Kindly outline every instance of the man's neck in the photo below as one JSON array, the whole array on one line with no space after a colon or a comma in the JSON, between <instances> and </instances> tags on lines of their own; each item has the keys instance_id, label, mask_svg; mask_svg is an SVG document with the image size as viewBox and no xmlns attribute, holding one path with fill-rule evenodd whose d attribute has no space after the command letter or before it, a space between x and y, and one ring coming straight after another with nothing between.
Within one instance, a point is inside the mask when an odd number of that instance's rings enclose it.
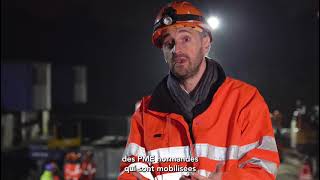
<instances>
[{"instance_id":1,"label":"man's neck","mask_svg":"<svg viewBox=\"0 0 320 180\"><path fill-rule=\"evenodd\" d=\"M180 81L179 83L181 88L185 90L188 94L192 91L193 91L196 86L200 80L205 71L206 67L206 62L207 61L203 60L200 65L199 71L194 75L186 79Z\"/></svg>"}]
</instances>

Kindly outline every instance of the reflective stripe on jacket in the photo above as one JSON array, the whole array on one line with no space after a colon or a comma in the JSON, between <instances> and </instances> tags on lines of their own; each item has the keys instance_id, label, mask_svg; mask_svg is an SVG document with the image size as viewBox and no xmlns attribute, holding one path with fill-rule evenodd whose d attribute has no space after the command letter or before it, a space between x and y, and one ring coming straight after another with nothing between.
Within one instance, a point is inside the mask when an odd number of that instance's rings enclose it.
<instances>
[{"instance_id":1,"label":"reflective stripe on jacket","mask_svg":"<svg viewBox=\"0 0 320 180\"><path fill-rule=\"evenodd\" d=\"M151 110L149 104L153 97L149 96L142 99L141 106L133 115L131 119L131 128L126 147L123 156L134 158L134 162L121 162L119 179L137 179L128 172L129 167L144 167L144 169L154 167L152 171L139 172L148 179L178 179L183 175L188 175L189 172L177 170L170 171L168 167L195 167L197 171L200 175L207 176L214 171L218 162L223 162L223 175L222 179L230 180L237 179L257 179L261 180L274 179L276 175L279 164L279 158L270 118L268 108L263 98L255 87L240 81L227 77L214 94L210 105L201 113L194 118L192 124L193 141L192 139L188 124L180 114ZM198 162L163 162L159 160L174 158L198 158ZM153 162L144 162L138 161L138 157L148 157L156 157ZM159 167L167 167L166 171L160 171Z\"/></svg>"}]
</instances>

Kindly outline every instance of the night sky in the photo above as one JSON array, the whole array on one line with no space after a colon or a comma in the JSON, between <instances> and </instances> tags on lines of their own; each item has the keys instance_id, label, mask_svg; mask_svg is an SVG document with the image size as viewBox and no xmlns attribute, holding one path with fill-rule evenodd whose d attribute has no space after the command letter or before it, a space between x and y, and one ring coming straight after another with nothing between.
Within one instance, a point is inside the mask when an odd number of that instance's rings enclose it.
<instances>
[{"instance_id":1,"label":"night sky","mask_svg":"<svg viewBox=\"0 0 320 180\"><path fill-rule=\"evenodd\" d=\"M2 0L1 19L1 60L7 62L50 62L57 65L72 64L83 64L88 66L88 108L95 112L116 115L132 114L135 102L145 95L150 94L155 86L169 72L163 59L161 51L152 45L151 38L153 22L158 10L169 1L128 1L82 0ZM271 110L278 108L286 113L290 112L294 106L297 98L301 99L309 106L319 103L319 16L318 0L252 0L232 1L222 0L202 1L189 1L202 9L206 16L215 15L219 17L221 22L221 27L213 33L213 43L210 56L218 61L224 68L227 74L256 86L265 98Z\"/></svg>"}]
</instances>

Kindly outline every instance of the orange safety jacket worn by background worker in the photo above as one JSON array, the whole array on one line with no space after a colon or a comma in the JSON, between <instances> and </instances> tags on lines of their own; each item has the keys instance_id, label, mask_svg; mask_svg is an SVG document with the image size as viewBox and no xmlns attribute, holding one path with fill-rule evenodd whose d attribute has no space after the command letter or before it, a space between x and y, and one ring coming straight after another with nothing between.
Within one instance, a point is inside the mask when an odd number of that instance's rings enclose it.
<instances>
[{"instance_id":1,"label":"orange safety jacket worn by background worker","mask_svg":"<svg viewBox=\"0 0 320 180\"><path fill-rule=\"evenodd\" d=\"M81 180L91 180L95 179L96 169L96 164L92 162L88 161L87 162L86 160L81 163L81 167L82 171Z\"/></svg>"},{"instance_id":2,"label":"orange safety jacket worn by background worker","mask_svg":"<svg viewBox=\"0 0 320 180\"><path fill-rule=\"evenodd\" d=\"M207 107L198 107L199 111L194 118L192 123L188 124L179 112L179 109L170 96L169 92L166 85L167 77L159 84L151 96L143 98L140 106L133 115L131 119L131 127L129 136L120 167L120 174L118 179L137 179L129 172L139 168L139 174L148 179L178 179L183 175L188 175L187 171L192 171L195 169L180 169L184 167L194 167L199 174L208 177L210 173L215 171L217 163L223 162L223 174L222 179L230 180L241 179L257 179L262 180L271 179L275 179L277 170L279 166L279 158L268 108L263 98L255 87L240 81L228 77L220 78L211 88L212 93L208 98ZM138 157L155 157L148 162L137 159ZM190 160L191 157L198 157L197 162ZM176 158L185 158L182 162ZM170 162L163 162L164 158ZM129 156L135 160L130 160Z\"/></svg>"},{"instance_id":3,"label":"orange safety jacket worn by background worker","mask_svg":"<svg viewBox=\"0 0 320 180\"><path fill-rule=\"evenodd\" d=\"M67 180L79 180L81 176L81 168L79 163L69 163L69 162L64 165L64 179Z\"/></svg>"}]
</instances>

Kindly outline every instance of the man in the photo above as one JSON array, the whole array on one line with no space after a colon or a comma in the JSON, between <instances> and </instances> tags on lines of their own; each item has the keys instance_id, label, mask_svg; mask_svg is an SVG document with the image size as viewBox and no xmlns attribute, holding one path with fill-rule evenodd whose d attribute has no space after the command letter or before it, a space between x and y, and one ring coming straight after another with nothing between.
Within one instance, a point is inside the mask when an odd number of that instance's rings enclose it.
<instances>
[{"instance_id":1,"label":"man","mask_svg":"<svg viewBox=\"0 0 320 180\"><path fill-rule=\"evenodd\" d=\"M95 179L96 169L96 165L93 161L93 153L89 150L85 152L82 163L81 164L82 174L80 179L83 180L91 180Z\"/></svg>"},{"instance_id":2,"label":"man","mask_svg":"<svg viewBox=\"0 0 320 180\"><path fill-rule=\"evenodd\" d=\"M44 171L41 176L40 179L41 180L53 180L53 177L54 165L50 162L46 164L44 170Z\"/></svg>"},{"instance_id":3,"label":"man","mask_svg":"<svg viewBox=\"0 0 320 180\"><path fill-rule=\"evenodd\" d=\"M81 157L80 153L77 153L73 151L66 154L66 155L64 167L64 179L67 180L79 180L81 176L82 173L80 163L80 157Z\"/></svg>"},{"instance_id":4,"label":"man","mask_svg":"<svg viewBox=\"0 0 320 180\"><path fill-rule=\"evenodd\" d=\"M206 57L210 50L212 39L210 30L204 20L202 13L189 2L173 2L162 8L156 19L152 39L155 46L162 49L165 59L171 72L159 84L151 95L142 99L141 104L131 118L131 128L126 148L121 162L119 179L225 179L229 180L240 179L275 179L277 169L279 165L279 159L268 108L263 98L255 87L226 76L221 66L216 62Z\"/></svg>"}]
</instances>

